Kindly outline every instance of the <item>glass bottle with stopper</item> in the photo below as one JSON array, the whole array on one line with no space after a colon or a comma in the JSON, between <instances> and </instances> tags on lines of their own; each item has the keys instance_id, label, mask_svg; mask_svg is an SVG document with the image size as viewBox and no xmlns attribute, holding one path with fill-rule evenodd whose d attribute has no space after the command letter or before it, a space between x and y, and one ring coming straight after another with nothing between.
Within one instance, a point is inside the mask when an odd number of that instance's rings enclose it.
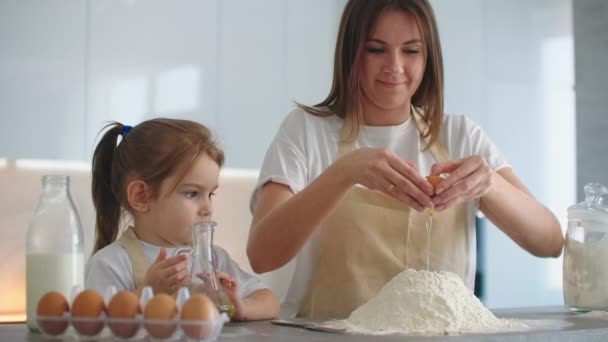
<instances>
[{"instance_id":1,"label":"glass bottle with stopper","mask_svg":"<svg viewBox=\"0 0 608 342\"><path fill-rule=\"evenodd\" d=\"M192 227L192 247L183 247L176 250L174 254L180 254L185 252L189 252L191 256L190 281L190 294L202 293L206 294L216 305L221 313L224 312L231 318L235 312L235 306L231 301L217 278L215 268L215 254L213 250L213 236L217 223L213 221L195 223Z\"/></svg>"}]
</instances>

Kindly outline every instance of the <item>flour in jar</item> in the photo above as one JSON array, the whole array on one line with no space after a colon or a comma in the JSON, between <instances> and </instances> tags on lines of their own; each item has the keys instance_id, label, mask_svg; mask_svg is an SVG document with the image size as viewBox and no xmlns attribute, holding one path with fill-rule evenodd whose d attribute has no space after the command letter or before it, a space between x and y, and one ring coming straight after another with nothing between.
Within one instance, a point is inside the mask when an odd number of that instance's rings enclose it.
<instances>
[{"instance_id":1,"label":"flour in jar","mask_svg":"<svg viewBox=\"0 0 608 342\"><path fill-rule=\"evenodd\" d=\"M523 330L528 327L524 324L513 320L499 319L482 304L464 284L460 278L455 274L447 272L438 272L407 270L400 273L387 283L377 295L354 311L346 320L332 322L335 327L346 329L349 333L355 333L379 335L388 334L433 335L473 333L486 333L506 331Z\"/></svg>"},{"instance_id":2,"label":"flour in jar","mask_svg":"<svg viewBox=\"0 0 608 342\"><path fill-rule=\"evenodd\" d=\"M588 241L583 243L567 237L565 246L564 259L564 296L565 304L572 308L591 310L599 309L604 310L608 308L608 293L605 286L608 282L608 239L605 234L601 234L602 238L598 240L593 240L588 237Z\"/></svg>"}]
</instances>

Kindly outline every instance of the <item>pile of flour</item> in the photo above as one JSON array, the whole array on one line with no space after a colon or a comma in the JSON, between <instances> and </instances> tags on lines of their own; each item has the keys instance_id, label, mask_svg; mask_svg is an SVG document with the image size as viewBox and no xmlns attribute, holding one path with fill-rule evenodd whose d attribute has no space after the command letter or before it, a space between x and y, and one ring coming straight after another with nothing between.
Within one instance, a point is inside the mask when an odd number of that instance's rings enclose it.
<instances>
[{"instance_id":1,"label":"pile of flour","mask_svg":"<svg viewBox=\"0 0 608 342\"><path fill-rule=\"evenodd\" d=\"M334 323L352 333L373 334L389 334L434 335L472 333L486 333L504 331L523 330L527 328L524 324L512 320L498 319L478 300L457 275L447 272L437 272L406 270L396 276L384 286L382 290L368 302L354 311L348 319Z\"/></svg>"}]
</instances>

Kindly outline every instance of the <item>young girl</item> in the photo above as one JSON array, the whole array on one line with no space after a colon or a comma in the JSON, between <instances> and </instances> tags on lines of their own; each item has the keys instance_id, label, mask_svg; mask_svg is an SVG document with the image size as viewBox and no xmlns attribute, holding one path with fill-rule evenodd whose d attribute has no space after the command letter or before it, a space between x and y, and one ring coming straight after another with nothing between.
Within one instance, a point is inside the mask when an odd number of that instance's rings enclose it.
<instances>
[{"instance_id":1,"label":"young girl","mask_svg":"<svg viewBox=\"0 0 608 342\"><path fill-rule=\"evenodd\" d=\"M133 128L113 122L95 149L93 160L92 193L96 214L96 240L94 250L86 269L85 286L102 292L111 285L136 292L145 286L151 286L155 293L175 293L179 287L187 286L190 280L187 255L172 256L175 248L192 244L191 227L193 223L210 220L213 211L212 198L218 186L219 172L224 160L223 153L212 140L210 132L206 127L192 121L171 119L153 119L141 123ZM278 317L279 303L275 295L256 278L243 271L230 257L224 249L214 245L216 267L220 282L235 306L234 320L257 320ZM119 222L124 209L133 216L133 224L119 237Z\"/></svg>"}]
</instances>

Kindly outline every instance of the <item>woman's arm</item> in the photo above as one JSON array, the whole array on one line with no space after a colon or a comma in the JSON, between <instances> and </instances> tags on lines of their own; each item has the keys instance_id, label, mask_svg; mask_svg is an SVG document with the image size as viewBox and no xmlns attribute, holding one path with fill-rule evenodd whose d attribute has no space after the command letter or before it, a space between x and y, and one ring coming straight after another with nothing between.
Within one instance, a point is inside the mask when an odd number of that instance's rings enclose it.
<instances>
[{"instance_id":1,"label":"woman's arm","mask_svg":"<svg viewBox=\"0 0 608 342\"><path fill-rule=\"evenodd\" d=\"M498 171L494 171L483 157L476 155L458 160L453 160L436 164L432 167L431 174L436 175L444 173L450 174L446 179L438 184L436 190L438 194L432 199L438 211L476 198L480 198L480 209L492 222L523 248L532 254L538 256L551 256L555 257L560 256L564 241L559 223L554 215L534 198L523 183L518 179L510 168L504 168Z\"/></svg>"},{"instance_id":2,"label":"woman's arm","mask_svg":"<svg viewBox=\"0 0 608 342\"><path fill-rule=\"evenodd\" d=\"M421 211L428 206L433 206L431 201L432 187L419 174L414 165L400 159L388 150L363 148L352 152L342 157L328 168L302 191L294 195L287 186L271 182L264 185L260 192L254 214L247 247L247 254L253 270L258 274L274 270L288 263L300 250L327 216L333 211L351 187L358 183L368 188L381 191Z\"/></svg>"},{"instance_id":3,"label":"woman's arm","mask_svg":"<svg viewBox=\"0 0 608 342\"><path fill-rule=\"evenodd\" d=\"M535 256L545 256L558 257L561 253L564 242L562 231L559 223L553 213L537 201L510 168L505 168L498 171L493 175L494 181L490 191L480 199L480 208L486 217L504 232L520 246Z\"/></svg>"},{"instance_id":4,"label":"woman's arm","mask_svg":"<svg viewBox=\"0 0 608 342\"><path fill-rule=\"evenodd\" d=\"M339 174L336 166L331 166L307 187L295 196L286 185L270 182L265 184L260 192L254 213L247 246L247 253L252 269L257 273L264 273L277 269L286 264L295 256L319 225L335 208L350 187Z\"/></svg>"}]
</instances>

